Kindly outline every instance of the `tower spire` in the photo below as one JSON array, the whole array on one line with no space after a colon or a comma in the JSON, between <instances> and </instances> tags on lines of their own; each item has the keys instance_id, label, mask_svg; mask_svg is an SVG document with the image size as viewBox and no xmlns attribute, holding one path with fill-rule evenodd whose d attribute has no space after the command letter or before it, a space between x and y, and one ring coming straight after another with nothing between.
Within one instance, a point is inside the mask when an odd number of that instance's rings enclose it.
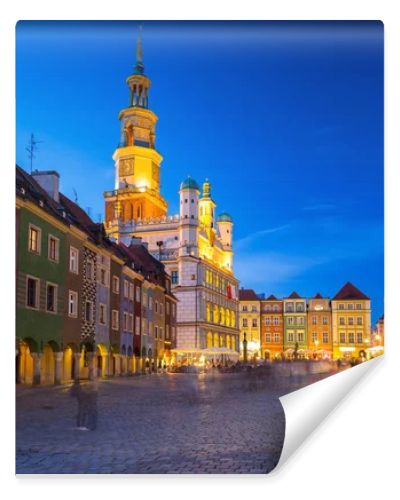
<instances>
[{"instance_id":1,"label":"tower spire","mask_svg":"<svg viewBox=\"0 0 400 500\"><path fill-rule=\"evenodd\" d=\"M136 74L143 74L144 72L143 58L142 39L142 25L139 25L139 29L137 41L136 46L136 64L134 69Z\"/></svg>"}]
</instances>

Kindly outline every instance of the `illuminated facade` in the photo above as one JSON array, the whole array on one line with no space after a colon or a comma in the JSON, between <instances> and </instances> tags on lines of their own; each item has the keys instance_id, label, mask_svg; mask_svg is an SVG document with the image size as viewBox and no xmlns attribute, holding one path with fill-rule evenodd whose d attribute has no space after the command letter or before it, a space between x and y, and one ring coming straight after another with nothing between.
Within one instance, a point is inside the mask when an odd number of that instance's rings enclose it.
<instances>
[{"instance_id":1,"label":"illuminated facade","mask_svg":"<svg viewBox=\"0 0 400 500\"><path fill-rule=\"evenodd\" d=\"M271 295L266 299L262 300L260 304L261 315L260 320L261 350L261 355L263 359L275 359L281 356L283 349L283 336L284 332L283 323L283 301L277 298L273 295Z\"/></svg>"},{"instance_id":2,"label":"illuminated facade","mask_svg":"<svg viewBox=\"0 0 400 500\"><path fill-rule=\"evenodd\" d=\"M237 359L239 348L238 310L238 281L233 274L233 260L232 237L233 221L229 214L223 213L217 217L216 204L212 196L211 183L206 179L201 190L195 180L189 177L181 183L179 191L180 211L175 215L167 215L167 203L160 193L160 168L162 157L156 148L156 128L157 117L147 104L151 80L144 74L141 40L137 43L136 64L133 74L127 78L130 95L129 106L120 112L121 132L120 144L113 156L115 163L115 190L104 193L105 203L105 225L108 236L129 246L139 241L147 245L150 253L164 263L172 279L173 292L178 300L175 345L177 353L185 353L195 356L199 350L227 354Z\"/></svg>"},{"instance_id":3,"label":"illuminated facade","mask_svg":"<svg viewBox=\"0 0 400 500\"><path fill-rule=\"evenodd\" d=\"M313 298L308 300L307 328L308 332L308 350L314 358L332 358L332 343L331 312L330 299L322 297L318 292Z\"/></svg>"},{"instance_id":4,"label":"illuminated facade","mask_svg":"<svg viewBox=\"0 0 400 500\"><path fill-rule=\"evenodd\" d=\"M284 344L283 349L287 357L295 356L303 358L303 357L307 357L307 303L306 299L299 296L297 292L293 292L289 297L283 299L284 307Z\"/></svg>"},{"instance_id":5,"label":"illuminated facade","mask_svg":"<svg viewBox=\"0 0 400 500\"><path fill-rule=\"evenodd\" d=\"M335 358L351 358L366 357L366 349L370 346L371 310L371 303L369 298L352 284L348 281L333 298L331 302L332 312L332 321L333 353Z\"/></svg>"},{"instance_id":6,"label":"illuminated facade","mask_svg":"<svg viewBox=\"0 0 400 500\"><path fill-rule=\"evenodd\" d=\"M240 329L240 343L241 357L243 357L243 344L245 339L247 342L247 356L248 360L260 357L261 353L260 324L260 298L255 294L254 290L241 288L239 292L240 308L239 306Z\"/></svg>"}]
</instances>

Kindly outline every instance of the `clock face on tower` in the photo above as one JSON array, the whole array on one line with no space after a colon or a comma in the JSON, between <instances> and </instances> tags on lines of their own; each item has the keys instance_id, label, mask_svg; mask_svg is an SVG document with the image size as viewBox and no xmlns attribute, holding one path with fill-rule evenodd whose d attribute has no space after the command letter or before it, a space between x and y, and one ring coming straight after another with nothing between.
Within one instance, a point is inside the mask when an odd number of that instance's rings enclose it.
<instances>
[{"instance_id":1,"label":"clock face on tower","mask_svg":"<svg viewBox=\"0 0 400 500\"><path fill-rule=\"evenodd\" d=\"M318 304L319 305L317 305L313 308L317 311L319 311L323 310L323 306Z\"/></svg>"},{"instance_id":2,"label":"clock face on tower","mask_svg":"<svg viewBox=\"0 0 400 500\"><path fill-rule=\"evenodd\" d=\"M130 159L121 159L119 162L119 176L121 177L125 176L134 175L134 159L132 158Z\"/></svg>"}]
</instances>

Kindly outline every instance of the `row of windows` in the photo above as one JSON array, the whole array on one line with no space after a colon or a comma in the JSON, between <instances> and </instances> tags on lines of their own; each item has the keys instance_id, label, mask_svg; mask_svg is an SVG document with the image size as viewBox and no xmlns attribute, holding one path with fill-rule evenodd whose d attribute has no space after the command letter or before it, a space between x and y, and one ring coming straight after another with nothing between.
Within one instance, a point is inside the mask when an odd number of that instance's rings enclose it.
<instances>
[{"instance_id":1,"label":"row of windows","mask_svg":"<svg viewBox=\"0 0 400 500\"><path fill-rule=\"evenodd\" d=\"M339 303L338 305L338 309L341 310L346 310L344 309L350 310L354 310L354 309L358 310L362 310L362 304L360 303L355 304L355 308L353 303L343 304L344 303ZM347 304L347 308L346 306Z\"/></svg>"},{"instance_id":2,"label":"row of windows","mask_svg":"<svg viewBox=\"0 0 400 500\"><path fill-rule=\"evenodd\" d=\"M329 335L327 332L323 332L322 337L322 342L324 343L328 343L329 341ZM312 332L312 342L316 343L317 341L318 343L318 336L317 332Z\"/></svg>"},{"instance_id":3,"label":"row of windows","mask_svg":"<svg viewBox=\"0 0 400 500\"><path fill-rule=\"evenodd\" d=\"M42 233L41 229L31 224L29 225L28 244L28 250L41 256L42 248ZM49 260L55 262L59 262L59 239L49 233L48 237L47 248L47 256Z\"/></svg>"},{"instance_id":4,"label":"row of windows","mask_svg":"<svg viewBox=\"0 0 400 500\"><path fill-rule=\"evenodd\" d=\"M306 307L304 303L297 303L295 304L291 302L287 302L284 306L285 308L285 312L305 312L305 309Z\"/></svg>"},{"instance_id":5,"label":"row of windows","mask_svg":"<svg viewBox=\"0 0 400 500\"><path fill-rule=\"evenodd\" d=\"M347 335L347 342L346 339L346 333L344 332L340 332L339 335L340 343L342 344L347 343L354 344L356 338L356 343L361 344L363 343L363 333L361 332L357 332L356 334L353 332L349 332Z\"/></svg>"},{"instance_id":6,"label":"row of windows","mask_svg":"<svg viewBox=\"0 0 400 500\"><path fill-rule=\"evenodd\" d=\"M305 323L305 318L303 317L290 317L290 316L286 318L286 324L289 325L302 325L302 327Z\"/></svg>"},{"instance_id":7,"label":"row of windows","mask_svg":"<svg viewBox=\"0 0 400 500\"><path fill-rule=\"evenodd\" d=\"M298 332L297 334L293 332L289 332L288 335L288 341L291 342L296 342L294 341L300 342L304 342L305 338L305 336L303 332Z\"/></svg>"},{"instance_id":8,"label":"row of windows","mask_svg":"<svg viewBox=\"0 0 400 500\"><path fill-rule=\"evenodd\" d=\"M277 316L273 316L275 317L266 317L265 320L265 325L276 325L274 326L281 324L281 318Z\"/></svg>"},{"instance_id":9,"label":"row of windows","mask_svg":"<svg viewBox=\"0 0 400 500\"><path fill-rule=\"evenodd\" d=\"M164 308L163 303L160 302L156 300L153 300L153 298L151 295L147 294L147 298L146 299L146 294L143 290L143 305L147 306L149 310L153 310L153 302L154 304L154 309L155 313L162 315L164 314ZM167 301L166 306L167 314L169 314L169 304ZM174 311L174 306L173 309Z\"/></svg>"},{"instance_id":10,"label":"row of windows","mask_svg":"<svg viewBox=\"0 0 400 500\"><path fill-rule=\"evenodd\" d=\"M27 276L26 293L26 306L30 308L36 309L40 309L40 280L31 276ZM46 288L45 311L53 313L57 313L58 291L58 285L54 284L55 283L46 282Z\"/></svg>"},{"instance_id":11,"label":"row of windows","mask_svg":"<svg viewBox=\"0 0 400 500\"><path fill-rule=\"evenodd\" d=\"M218 290L225 294L228 293L232 293L234 286L230 284L228 280L218 274L214 272L209 269L206 269L205 274L205 284L211 287L217 288Z\"/></svg>"},{"instance_id":12,"label":"row of windows","mask_svg":"<svg viewBox=\"0 0 400 500\"><path fill-rule=\"evenodd\" d=\"M361 317L353 318L355 317L348 317L347 320L347 324L351 326L352 325L356 324L360 326L363 325L363 318ZM341 325L345 325L346 323L346 318L344 317L339 317L339 324ZM355 321L356 319L356 323Z\"/></svg>"},{"instance_id":13,"label":"row of windows","mask_svg":"<svg viewBox=\"0 0 400 500\"><path fill-rule=\"evenodd\" d=\"M207 302L206 307L206 318L207 322L211 322L223 325L230 327L235 327L236 323L236 316L234 311L220 307L215 304L213 305Z\"/></svg>"},{"instance_id":14,"label":"row of windows","mask_svg":"<svg viewBox=\"0 0 400 500\"><path fill-rule=\"evenodd\" d=\"M256 305L249 306L245 305L242 306L242 311L245 312L258 312L258 309Z\"/></svg>"},{"instance_id":15,"label":"row of windows","mask_svg":"<svg viewBox=\"0 0 400 500\"><path fill-rule=\"evenodd\" d=\"M273 336L273 339L275 343L279 343L280 341L280 335L277 333L276 332ZM265 337L265 341L268 343L271 343L272 335L270 333L266 333Z\"/></svg>"},{"instance_id":16,"label":"row of windows","mask_svg":"<svg viewBox=\"0 0 400 500\"><path fill-rule=\"evenodd\" d=\"M243 318L242 321L242 326L244 327L248 327L249 325L248 319L247 318ZM258 327L258 320L255 318L253 318L251 322L251 326L254 327Z\"/></svg>"},{"instance_id":17,"label":"row of windows","mask_svg":"<svg viewBox=\"0 0 400 500\"><path fill-rule=\"evenodd\" d=\"M329 320L329 316L323 316L322 319L322 324L324 325L328 325ZM318 317L316 316L312 316L312 324L314 325L318 324Z\"/></svg>"}]
</instances>

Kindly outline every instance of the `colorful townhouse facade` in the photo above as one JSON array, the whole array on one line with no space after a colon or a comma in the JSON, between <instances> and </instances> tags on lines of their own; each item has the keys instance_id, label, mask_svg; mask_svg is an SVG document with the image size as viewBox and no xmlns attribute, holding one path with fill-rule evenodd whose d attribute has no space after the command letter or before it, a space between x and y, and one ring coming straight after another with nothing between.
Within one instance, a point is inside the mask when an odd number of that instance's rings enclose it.
<instances>
[{"instance_id":1,"label":"colorful townhouse facade","mask_svg":"<svg viewBox=\"0 0 400 500\"><path fill-rule=\"evenodd\" d=\"M284 334L283 317L283 301L271 294L269 297L260 301L260 327L261 349L261 359L273 360L277 357L281 356L283 348L283 338Z\"/></svg>"},{"instance_id":2,"label":"colorful townhouse facade","mask_svg":"<svg viewBox=\"0 0 400 500\"><path fill-rule=\"evenodd\" d=\"M335 358L339 358L366 357L371 340L371 301L368 297L351 283L347 282L336 294L331 301L332 309L333 354Z\"/></svg>"},{"instance_id":3,"label":"colorful townhouse facade","mask_svg":"<svg viewBox=\"0 0 400 500\"><path fill-rule=\"evenodd\" d=\"M330 299L322 297L318 292L314 297L308 300L307 328L308 334L308 350L314 358L327 356L332 358L332 319Z\"/></svg>"},{"instance_id":4,"label":"colorful townhouse facade","mask_svg":"<svg viewBox=\"0 0 400 500\"><path fill-rule=\"evenodd\" d=\"M249 360L261 357L260 356L261 350L260 325L260 299L254 291L255 290L241 288L239 292L240 310L239 308L240 334L240 341L242 357L243 359L244 347L246 345L246 352L245 356Z\"/></svg>"},{"instance_id":5,"label":"colorful townhouse facade","mask_svg":"<svg viewBox=\"0 0 400 500\"><path fill-rule=\"evenodd\" d=\"M17 166L16 178L16 381L23 383L62 383L80 379L129 374L142 371L147 363L153 369L168 365L168 356L172 347L170 338L165 345L164 331L174 332L176 321L176 299L171 292L170 278L163 264L155 260L139 242L133 250L106 237L103 225L94 223L82 209L59 191L59 175L54 171L27 173ZM142 351L142 285L158 290L157 304L164 304L159 310L163 311L167 295L170 315L158 314L156 347L154 334L150 331L152 350ZM125 281L129 282L128 295L124 295ZM157 262L157 273L150 264L150 260Z\"/></svg>"},{"instance_id":6,"label":"colorful townhouse facade","mask_svg":"<svg viewBox=\"0 0 400 500\"><path fill-rule=\"evenodd\" d=\"M284 326L283 345L284 356L290 358L296 356L302 358L307 356L308 339L307 338L307 303L306 299L301 297L298 293L294 291L287 297L283 299L283 322Z\"/></svg>"}]
</instances>

